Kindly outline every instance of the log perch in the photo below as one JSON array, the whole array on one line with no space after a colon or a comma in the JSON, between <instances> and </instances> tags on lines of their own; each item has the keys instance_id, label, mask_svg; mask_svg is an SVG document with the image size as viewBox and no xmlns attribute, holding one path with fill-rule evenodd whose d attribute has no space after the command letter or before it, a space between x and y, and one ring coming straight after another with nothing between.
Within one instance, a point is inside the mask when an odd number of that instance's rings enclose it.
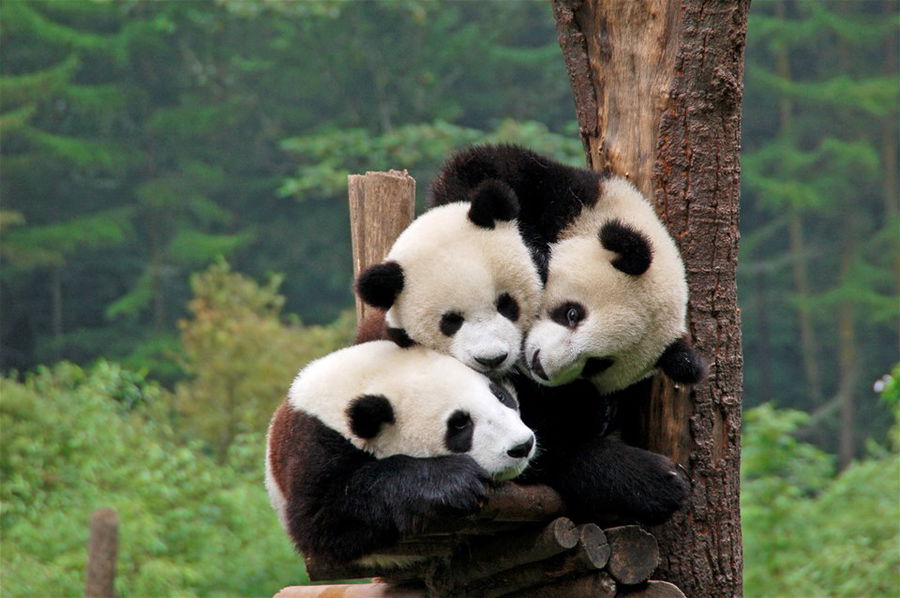
<instances>
[{"instance_id":1,"label":"log perch","mask_svg":"<svg viewBox=\"0 0 900 598\"><path fill-rule=\"evenodd\" d=\"M599 598L614 598L616 594L616 583L606 572L597 572L586 576L569 579L520 591L506 595L502 598L551 598L582 598L586 597Z\"/></svg>"},{"instance_id":2,"label":"log perch","mask_svg":"<svg viewBox=\"0 0 900 598\"><path fill-rule=\"evenodd\" d=\"M648 579L658 565L659 559L659 550L655 537L638 526L633 525L607 529L605 533L611 550L607 569L616 580L624 584L637 584Z\"/></svg>"},{"instance_id":3,"label":"log perch","mask_svg":"<svg viewBox=\"0 0 900 598\"><path fill-rule=\"evenodd\" d=\"M456 587L465 587L475 580L482 579L524 564L541 561L575 547L579 540L579 533L573 522L567 518L561 517L556 519L544 528L537 531L528 531L502 535L463 548L449 566L450 573L457 572L450 584Z\"/></svg>"},{"instance_id":4,"label":"log perch","mask_svg":"<svg viewBox=\"0 0 900 598\"><path fill-rule=\"evenodd\" d=\"M686 598L684 593L676 586L670 582L655 580L651 580L639 585L625 588L620 591L617 597L628 598Z\"/></svg>"}]
</instances>

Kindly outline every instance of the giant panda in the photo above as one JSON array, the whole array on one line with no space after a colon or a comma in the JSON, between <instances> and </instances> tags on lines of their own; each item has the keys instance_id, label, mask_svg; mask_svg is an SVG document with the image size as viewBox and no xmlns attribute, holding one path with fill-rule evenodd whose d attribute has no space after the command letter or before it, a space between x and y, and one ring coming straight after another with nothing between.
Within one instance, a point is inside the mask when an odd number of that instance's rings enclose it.
<instances>
[{"instance_id":1,"label":"giant panda","mask_svg":"<svg viewBox=\"0 0 900 598\"><path fill-rule=\"evenodd\" d=\"M349 562L394 544L402 536L417 532L429 517L473 512L485 501L487 484L517 476L536 452L534 433L520 420L516 398L508 389L449 357L421 346L404 348L383 339L342 349L307 365L295 379L286 398L274 414L268 430L265 481L270 500L282 524L298 550L326 562Z\"/></svg>"},{"instance_id":2,"label":"giant panda","mask_svg":"<svg viewBox=\"0 0 900 598\"><path fill-rule=\"evenodd\" d=\"M589 520L624 519L653 524L666 520L687 497L688 483L671 459L621 443L613 432L617 426L618 406L646 397L649 376L658 369L679 383L695 383L705 375L704 363L685 340L687 291L684 266L675 244L648 201L628 181L620 177L567 166L515 145L470 147L448 161L432 184L431 205L444 205L480 192L481 188L503 186L511 190L520 206L517 223L545 283L540 310L527 336L520 365L522 375L514 377L524 420L536 431L543 451L523 480L548 483L561 493L574 517Z\"/></svg>"},{"instance_id":3,"label":"giant panda","mask_svg":"<svg viewBox=\"0 0 900 598\"><path fill-rule=\"evenodd\" d=\"M518 362L524 337L539 309L541 293L540 277L517 226L518 202L509 186L486 184L460 201L428 210L411 223L396 240L384 261L361 272L356 281L357 294L368 304L386 310L383 334L377 333L378 325L363 322L364 331L358 339L389 338L404 346L422 345L454 357L472 369L496 378L501 377Z\"/></svg>"}]
</instances>

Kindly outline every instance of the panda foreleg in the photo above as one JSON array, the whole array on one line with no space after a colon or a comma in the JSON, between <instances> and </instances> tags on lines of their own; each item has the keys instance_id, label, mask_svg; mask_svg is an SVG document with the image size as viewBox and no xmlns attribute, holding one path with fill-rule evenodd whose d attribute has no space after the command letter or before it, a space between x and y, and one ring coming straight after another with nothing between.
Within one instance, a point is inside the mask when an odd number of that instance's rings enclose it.
<instances>
[{"instance_id":1,"label":"panda foreleg","mask_svg":"<svg viewBox=\"0 0 900 598\"><path fill-rule=\"evenodd\" d=\"M297 547L322 559L340 562L350 561L394 545L400 538L420 532L427 521L436 517L468 514L475 511L484 503L490 476L466 454L430 458L416 458L401 456L370 460L353 470L341 472L340 479L334 479L315 496L308 496L306 517L296 519L297 526L291 535L296 539L300 533L304 541Z\"/></svg>"},{"instance_id":2,"label":"panda foreleg","mask_svg":"<svg viewBox=\"0 0 900 598\"><path fill-rule=\"evenodd\" d=\"M672 460L665 456L627 445L612 436L593 438L574 451L568 452L566 458L553 466L553 478L550 482L561 494L573 516L579 520L600 521L635 521L650 525L664 523L685 501L689 492L689 483Z\"/></svg>"}]
</instances>

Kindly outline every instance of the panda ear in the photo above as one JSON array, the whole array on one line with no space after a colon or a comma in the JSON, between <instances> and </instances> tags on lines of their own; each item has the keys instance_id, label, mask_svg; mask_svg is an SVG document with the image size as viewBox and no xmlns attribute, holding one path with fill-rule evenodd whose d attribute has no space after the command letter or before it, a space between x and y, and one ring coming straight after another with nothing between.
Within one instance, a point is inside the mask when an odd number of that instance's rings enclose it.
<instances>
[{"instance_id":1,"label":"panda ear","mask_svg":"<svg viewBox=\"0 0 900 598\"><path fill-rule=\"evenodd\" d=\"M615 268L627 274L635 276L643 274L649 267L652 261L652 250L650 242L645 235L632 227L618 220L613 220L604 224L599 231L599 238L604 249L620 254L610 262Z\"/></svg>"},{"instance_id":2,"label":"panda ear","mask_svg":"<svg viewBox=\"0 0 900 598\"><path fill-rule=\"evenodd\" d=\"M702 380L707 374L707 365L705 361L688 343L685 339L679 338L667 347L656 363L657 367L665 373L673 382L687 384L695 384Z\"/></svg>"},{"instance_id":3,"label":"panda ear","mask_svg":"<svg viewBox=\"0 0 900 598\"><path fill-rule=\"evenodd\" d=\"M346 411L350 429L358 437L365 439L371 439L377 436L380 432L383 424L393 424L395 420L393 409L389 400L381 395L362 395L351 402Z\"/></svg>"},{"instance_id":4,"label":"panda ear","mask_svg":"<svg viewBox=\"0 0 900 598\"><path fill-rule=\"evenodd\" d=\"M470 194L471 205L467 217L477 226L488 229L493 229L496 221L510 221L516 218L519 212L519 202L516 194L508 184L496 179L488 179L477 186Z\"/></svg>"},{"instance_id":5,"label":"panda ear","mask_svg":"<svg viewBox=\"0 0 900 598\"><path fill-rule=\"evenodd\" d=\"M356 291L367 304L386 310L392 306L404 286L404 274L401 265L394 261L387 261L372 266L360 273L355 283Z\"/></svg>"}]
</instances>

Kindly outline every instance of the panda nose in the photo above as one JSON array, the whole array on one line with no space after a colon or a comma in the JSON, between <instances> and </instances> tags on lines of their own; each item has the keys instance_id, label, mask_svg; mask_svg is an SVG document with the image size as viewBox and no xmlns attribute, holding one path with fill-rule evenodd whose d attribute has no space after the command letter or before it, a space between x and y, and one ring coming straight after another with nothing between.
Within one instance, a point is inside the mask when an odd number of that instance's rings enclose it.
<instances>
[{"instance_id":1,"label":"panda nose","mask_svg":"<svg viewBox=\"0 0 900 598\"><path fill-rule=\"evenodd\" d=\"M531 368L532 372L544 380L548 380L548 377L543 368L539 358L540 348L535 353L532 359Z\"/></svg>"},{"instance_id":2,"label":"panda nose","mask_svg":"<svg viewBox=\"0 0 900 598\"><path fill-rule=\"evenodd\" d=\"M515 458L523 458L528 456L534 444L534 437L532 436L529 440L514 447L506 452L510 457Z\"/></svg>"},{"instance_id":3,"label":"panda nose","mask_svg":"<svg viewBox=\"0 0 900 598\"><path fill-rule=\"evenodd\" d=\"M509 353L505 353L492 357L474 357L475 361L482 365L492 368L502 363L507 357Z\"/></svg>"}]
</instances>

